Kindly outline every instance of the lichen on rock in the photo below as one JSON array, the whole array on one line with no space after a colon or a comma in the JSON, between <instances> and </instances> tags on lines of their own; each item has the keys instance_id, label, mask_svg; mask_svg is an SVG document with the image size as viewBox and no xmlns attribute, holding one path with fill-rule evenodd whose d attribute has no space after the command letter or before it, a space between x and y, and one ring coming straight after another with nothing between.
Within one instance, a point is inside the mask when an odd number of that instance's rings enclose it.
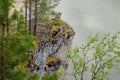
<instances>
[{"instance_id":1,"label":"lichen on rock","mask_svg":"<svg viewBox=\"0 0 120 80\"><path fill-rule=\"evenodd\" d=\"M33 63L30 65L37 64L37 68L36 66L33 66L33 67L36 73L37 72L38 72L43 76L47 74L49 74L56 70L61 66L65 69L67 68L68 64L67 60L66 59L66 58L68 51L64 50L65 45L66 46L70 48L72 43L73 38L75 34L74 30L65 22L59 18L58 17L55 21L55 19L50 22L52 23L48 23L51 25L51 28L49 28L45 27L45 23L42 27L42 24L38 26L37 31L38 49L36 50L34 55L35 63L31 62ZM33 61L32 59L31 61Z\"/></svg>"}]
</instances>

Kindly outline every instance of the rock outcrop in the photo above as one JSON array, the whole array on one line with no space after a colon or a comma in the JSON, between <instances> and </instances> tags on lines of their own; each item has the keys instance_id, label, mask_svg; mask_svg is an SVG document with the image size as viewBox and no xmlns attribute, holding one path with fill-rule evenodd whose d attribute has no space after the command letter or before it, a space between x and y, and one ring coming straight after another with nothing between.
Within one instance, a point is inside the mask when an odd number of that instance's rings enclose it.
<instances>
[{"instance_id":1,"label":"rock outcrop","mask_svg":"<svg viewBox=\"0 0 120 80\"><path fill-rule=\"evenodd\" d=\"M39 46L37 50L35 50L33 55L29 55L32 56L31 63L30 62L31 69L30 67L31 72L36 72L36 71L40 73L43 77L45 74L49 74L56 70L61 66L65 69L66 69L68 65L67 61L66 56L68 52L69 51L64 50L64 46L71 47L72 41L75 34L75 33L71 27L66 23L62 21L62 24L57 25L56 23L58 22L51 22L53 23L51 27L51 28L48 29L47 27L40 26L37 28L37 32L38 46ZM60 20L59 18L58 20Z\"/></svg>"}]
</instances>

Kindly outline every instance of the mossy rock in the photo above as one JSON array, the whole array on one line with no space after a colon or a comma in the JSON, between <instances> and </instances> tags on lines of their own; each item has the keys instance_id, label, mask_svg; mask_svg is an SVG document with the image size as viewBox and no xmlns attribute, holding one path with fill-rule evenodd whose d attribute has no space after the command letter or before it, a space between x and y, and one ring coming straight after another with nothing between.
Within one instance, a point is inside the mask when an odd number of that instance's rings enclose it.
<instances>
[{"instance_id":1,"label":"mossy rock","mask_svg":"<svg viewBox=\"0 0 120 80\"><path fill-rule=\"evenodd\" d=\"M60 63L64 66L68 66L69 63L67 61L63 61Z\"/></svg>"},{"instance_id":2,"label":"mossy rock","mask_svg":"<svg viewBox=\"0 0 120 80\"><path fill-rule=\"evenodd\" d=\"M75 35L75 32L74 31L70 32L69 36L70 35L71 36Z\"/></svg>"},{"instance_id":3,"label":"mossy rock","mask_svg":"<svg viewBox=\"0 0 120 80\"><path fill-rule=\"evenodd\" d=\"M56 43L61 39L58 37L56 38L55 39L54 37L53 42Z\"/></svg>"},{"instance_id":4,"label":"mossy rock","mask_svg":"<svg viewBox=\"0 0 120 80\"><path fill-rule=\"evenodd\" d=\"M58 59L60 58L55 55L51 55L47 57L46 65L47 64L48 64L52 62L57 62L55 61L60 60Z\"/></svg>"},{"instance_id":5,"label":"mossy rock","mask_svg":"<svg viewBox=\"0 0 120 80\"><path fill-rule=\"evenodd\" d=\"M64 27L62 26L57 26L53 25L52 27L52 31L57 31L62 28Z\"/></svg>"},{"instance_id":6,"label":"mossy rock","mask_svg":"<svg viewBox=\"0 0 120 80\"><path fill-rule=\"evenodd\" d=\"M62 26L64 23L65 22L60 19L57 20L56 20L51 24L58 26Z\"/></svg>"},{"instance_id":7,"label":"mossy rock","mask_svg":"<svg viewBox=\"0 0 120 80\"><path fill-rule=\"evenodd\" d=\"M53 31L57 31L61 28L58 28L61 26L53 26L52 29L52 33Z\"/></svg>"},{"instance_id":8,"label":"mossy rock","mask_svg":"<svg viewBox=\"0 0 120 80\"><path fill-rule=\"evenodd\" d=\"M64 31L62 34L64 36L66 34L70 34L68 35L73 36L75 33L71 27L69 25Z\"/></svg>"}]
</instances>

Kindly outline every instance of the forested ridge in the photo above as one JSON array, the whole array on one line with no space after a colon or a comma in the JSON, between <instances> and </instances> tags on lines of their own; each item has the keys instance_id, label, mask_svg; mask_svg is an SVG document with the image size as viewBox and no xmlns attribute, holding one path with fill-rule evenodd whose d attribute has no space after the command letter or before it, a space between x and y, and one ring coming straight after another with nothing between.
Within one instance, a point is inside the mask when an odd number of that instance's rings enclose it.
<instances>
[{"instance_id":1,"label":"forested ridge","mask_svg":"<svg viewBox=\"0 0 120 80\"><path fill-rule=\"evenodd\" d=\"M50 15L55 14L53 15L57 14L53 11L53 9L59 2L59 0L50 0L52 1L44 0L23 0L23 3L22 1L20 2L24 4L23 5L20 10L16 9L15 3L16 5L17 1L18 0L4 0L6 1L0 0L0 38L0 80L37 80L42 79L39 77L41 76L36 73L34 74L29 71L30 67L29 65L31 61L31 57L29 54L30 52L35 50L36 49L37 49L39 43L36 35L37 22L44 24L44 22L46 23L50 22ZM19 6L18 4L17 6ZM11 12L12 10L12 14ZM50 24L52 24L51 22Z\"/></svg>"},{"instance_id":2,"label":"forested ridge","mask_svg":"<svg viewBox=\"0 0 120 80\"><path fill-rule=\"evenodd\" d=\"M75 33L72 27L67 23L61 19L61 17L62 13L54 11L54 9L60 2L60 0L20 0L22 1L17 0L0 0L0 80L72 80L68 77L70 76L74 80L86 80L86 75L90 73L90 77L89 80L111 80L110 77L111 72L109 71L113 68L117 70L118 74L120 73L120 41L119 43L120 32L117 32L113 34L107 33L105 33L101 39L99 36L101 34L97 34L93 36L89 35L86 44L81 44L80 47L76 47L75 49L72 49L71 44L72 46L72 41L74 38ZM19 10L17 9L19 5L16 6L17 1L19 1L22 5ZM91 57L88 56L91 55Z\"/></svg>"}]
</instances>

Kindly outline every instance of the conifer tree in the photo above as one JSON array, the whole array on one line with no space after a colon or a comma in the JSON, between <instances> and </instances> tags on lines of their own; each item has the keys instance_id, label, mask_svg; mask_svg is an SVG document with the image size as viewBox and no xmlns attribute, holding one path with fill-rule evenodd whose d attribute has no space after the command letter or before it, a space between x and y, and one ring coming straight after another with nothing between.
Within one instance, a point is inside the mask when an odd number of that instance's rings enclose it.
<instances>
[{"instance_id":1,"label":"conifer tree","mask_svg":"<svg viewBox=\"0 0 120 80\"><path fill-rule=\"evenodd\" d=\"M38 17L40 21L44 22L45 21L49 21L50 17L55 14L54 8L59 4L60 0L39 0L38 11Z\"/></svg>"},{"instance_id":2,"label":"conifer tree","mask_svg":"<svg viewBox=\"0 0 120 80\"><path fill-rule=\"evenodd\" d=\"M0 12L1 10L0 17L0 26L2 26L2 34L1 39L2 37L1 42L1 62L0 60L1 64L1 67L0 65L1 68L0 67L1 70L1 79L4 80L4 76L5 64L5 53L4 48L5 42L4 44L5 31L5 27L7 27L7 34L9 31L9 26L8 28L9 24L8 20L9 14L9 10L13 2L13 0L3 0L5 1L0 0Z\"/></svg>"},{"instance_id":3,"label":"conifer tree","mask_svg":"<svg viewBox=\"0 0 120 80\"><path fill-rule=\"evenodd\" d=\"M25 0L25 24L27 28L27 11L28 7L27 6L28 2L29 1Z\"/></svg>"},{"instance_id":4,"label":"conifer tree","mask_svg":"<svg viewBox=\"0 0 120 80\"><path fill-rule=\"evenodd\" d=\"M32 6L31 8L32 4L32 0L29 0L29 31L31 35L31 14Z\"/></svg>"},{"instance_id":5,"label":"conifer tree","mask_svg":"<svg viewBox=\"0 0 120 80\"><path fill-rule=\"evenodd\" d=\"M34 17L35 15L34 24L34 35L36 35L37 22L37 6L38 0L35 0L35 12Z\"/></svg>"},{"instance_id":6,"label":"conifer tree","mask_svg":"<svg viewBox=\"0 0 120 80\"><path fill-rule=\"evenodd\" d=\"M36 48L35 46L37 46L35 37L32 37L34 36L28 34L28 30L25 27L25 21L23 13L16 12L15 11L11 17L12 22L13 21L16 21L17 23L17 31L14 29L9 29L11 30L9 34L5 34L5 32L8 31L4 29L7 27L7 17L8 19L6 11L9 12L9 10L11 9L6 8L6 5L9 5L9 8L13 5L10 3L14 0L9 0L10 4L6 3L6 0L0 0L0 12L1 10L0 17L0 28L2 29L0 33L1 34L0 37L0 80L27 80L30 76L34 76L34 74L31 74L28 69L27 66L29 58L29 56L27 56L27 52L28 54L30 50ZM38 78L37 76L35 79L37 80L36 78Z\"/></svg>"}]
</instances>

